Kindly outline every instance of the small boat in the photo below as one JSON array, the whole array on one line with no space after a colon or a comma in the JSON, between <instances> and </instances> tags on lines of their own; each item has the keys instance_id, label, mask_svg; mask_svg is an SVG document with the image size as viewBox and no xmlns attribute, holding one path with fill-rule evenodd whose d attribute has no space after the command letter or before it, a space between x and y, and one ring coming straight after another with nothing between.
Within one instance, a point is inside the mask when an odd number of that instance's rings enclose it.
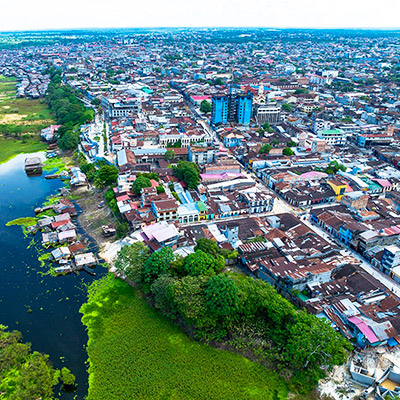
<instances>
[{"instance_id":1,"label":"small boat","mask_svg":"<svg viewBox=\"0 0 400 400\"><path fill-rule=\"evenodd\" d=\"M93 270L86 266L83 266L83 270L90 274L90 275L95 276L96 274Z\"/></svg>"},{"instance_id":2,"label":"small boat","mask_svg":"<svg viewBox=\"0 0 400 400\"><path fill-rule=\"evenodd\" d=\"M75 275L79 275L79 274L78 270L74 269L72 271Z\"/></svg>"},{"instance_id":3,"label":"small boat","mask_svg":"<svg viewBox=\"0 0 400 400\"><path fill-rule=\"evenodd\" d=\"M72 271L72 269L70 265L66 265L64 266L56 267L54 270L55 273L60 274L64 274L68 273Z\"/></svg>"}]
</instances>

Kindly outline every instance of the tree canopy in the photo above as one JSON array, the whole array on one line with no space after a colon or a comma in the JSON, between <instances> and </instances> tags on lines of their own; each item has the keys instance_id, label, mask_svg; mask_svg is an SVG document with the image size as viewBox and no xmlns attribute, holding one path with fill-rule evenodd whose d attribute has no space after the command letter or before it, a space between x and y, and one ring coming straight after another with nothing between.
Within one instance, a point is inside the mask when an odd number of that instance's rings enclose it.
<instances>
[{"instance_id":1,"label":"tree canopy","mask_svg":"<svg viewBox=\"0 0 400 400\"><path fill-rule=\"evenodd\" d=\"M201 112L206 114L210 113L212 108L210 103L206 100L203 100L200 105L200 110Z\"/></svg>"},{"instance_id":2,"label":"tree canopy","mask_svg":"<svg viewBox=\"0 0 400 400\"><path fill-rule=\"evenodd\" d=\"M268 154L272 148L273 147L269 144L267 143L263 145L260 149L260 154Z\"/></svg>"},{"instance_id":3,"label":"tree canopy","mask_svg":"<svg viewBox=\"0 0 400 400\"><path fill-rule=\"evenodd\" d=\"M174 169L174 174L177 178L185 183L189 189L196 189L200 182L200 177L199 168L197 164L192 162L186 161L180 161Z\"/></svg>"},{"instance_id":4,"label":"tree canopy","mask_svg":"<svg viewBox=\"0 0 400 400\"><path fill-rule=\"evenodd\" d=\"M113 165L102 165L97 174L96 182L97 186L102 187L107 186L109 185L117 182L119 170Z\"/></svg>"},{"instance_id":5,"label":"tree canopy","mask_svg":"<svg viewBox=\"0 0 400 400\"><path fill-rule=\"evenodd\" d=\"M141 272L142 282L147 285L150 285L160 275L165 274L174 258L173 250L169 247L163 247L163 248L155 252L148 258L144 264Z\"/></svg>"},{"instance_id":6,"label":"tree canopy","mask_svg":"<svg viewBox=\"0 0 400 400\"><path fill-rule=\"evenodd\" d=\"M146 261L150 257L150 252L147 246L146 246L141 242L136 242L129 246L124 246L119 252L116 260L114 264L117 271L123 274L130 280L135 282L139 282L141 275L142 269Z\"/></svg>"},{"instance_id":7,"label":"tree canopy","mask_svg":"<svg viewBox=\"0 0 400 400\"><path fill-rule=\"evenodd\" d=\"M132 186L132 191L138 196L142 195L141 194L141 190L146 187L151 187L152 185L150 179L144 175L138 174L138 175Z\"/></svg>"},{"instance_id":8,"label":"tree canopy","mask_svg":"<svg viewBox=\"0 0 400 400\"><path fill-rule=\"evenodd\" d=\"M54 392L53 388L58 384L60 376L66 385L73 385L75 381L75 377L67 368L63 368L64 374L58 370L54 369L50 363L48 356L35 351L31 353L31 345L28 343L23 343L21 333L17 331L8 331L6 326L0 325L0 394L2 398L12 400L28 400L41 398L49 400L54 399Z\"/></svg>"}]
</instances>

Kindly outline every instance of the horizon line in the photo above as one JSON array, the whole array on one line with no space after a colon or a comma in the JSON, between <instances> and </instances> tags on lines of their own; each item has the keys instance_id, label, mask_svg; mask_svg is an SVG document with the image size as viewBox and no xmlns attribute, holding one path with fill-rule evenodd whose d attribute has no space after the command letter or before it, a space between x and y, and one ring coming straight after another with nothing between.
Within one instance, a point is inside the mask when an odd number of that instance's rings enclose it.
<instances>
[{"instance_id":1,"label":"horizon line","mask_svg":"<svg viewBox=\"0 0 400 400\"><path fill-rule=\"evenodd\" d=\"M54 32L77 31L109 30L136 30L143 29L141 30L176 29L184 30L189 29L199 30L204 29L214 29L218 30L223 29L245 29L252 30L256 29L263 30L279 31L292 30L305 30L322 31L326 30L330 31L337 30L349 30L354 31L358 30L365 31L389 31L393 32L400 31L400 27L324 27L298 27L294 26L288 27L277 27L271 26L267 27L257 26L162 26L130 27L124 26L126 27L96 27L48 28L21 29L7 30L0 30L0 34L18 33L43 32Z\"/></svg>"}]
</instances>

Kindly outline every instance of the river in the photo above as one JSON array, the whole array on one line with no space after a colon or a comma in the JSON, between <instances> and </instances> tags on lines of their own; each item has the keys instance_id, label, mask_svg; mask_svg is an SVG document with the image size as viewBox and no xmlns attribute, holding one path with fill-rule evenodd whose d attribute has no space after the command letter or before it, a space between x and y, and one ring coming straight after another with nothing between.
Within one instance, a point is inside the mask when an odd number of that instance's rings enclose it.
<instances>
[{"instance_id":1,"label":"river","mask_svg":"<svg viewBox=\"0 0 400 400\"><path fill-rule=\"evenodd\" d=\"M31 342L33 350L49 354L51 361L56 368L68 367L76 376L78 385L75 393L55 392L56 397L62 399L83 399L87 393L88 376L85 363L87 359L86 349L87 335L81 320L80 307L86 299L85 285L106 272L100 267L96 267L97 277L93 277L82 271L78 276L72 274L60 277L43 276L38 272L42 271L35 246L28 247L33 236L25 237L20 226L6 226L6 222L22 217L34 216L34 209L42 204L49 195L55 193L63 184L58 180L45 180L43 175L39 177L28 177L24 171L24 161L28 154L21 154L8 162L0 165L0 323L22 332L24 341ZM40 241L40 232L34 240Z\"/></svg>"}]
</instances>

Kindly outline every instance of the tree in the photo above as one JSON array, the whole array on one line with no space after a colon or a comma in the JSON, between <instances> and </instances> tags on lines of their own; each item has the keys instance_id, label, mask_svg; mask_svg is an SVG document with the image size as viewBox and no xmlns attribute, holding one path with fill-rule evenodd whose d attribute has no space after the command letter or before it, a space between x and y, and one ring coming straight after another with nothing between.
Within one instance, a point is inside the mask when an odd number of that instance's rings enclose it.
<instances>
[{"instance_id":1,"label":"tree","mask_svg":"<svg viewBox=\"0 0 400 400\"><path fill-rule=\"evenodd\" d=\"M273 132L273 130L268 122L267 122L263 125L263 129L268 132L271 133Z\"/></svg>"},{"instance_id":2,"label":"tree","mask_svg":"<svg viewBox=\"0 0 400 400\"><path fill-rule=\"evenodd\" d=\"M66 150L72 150L77 149L79 142L79 138L78 134L70 130L64 133L57 141L57 143L61 149Z\"/></svg>"},{"instance_id":3,"label":"tree","mask_svg":"<svg viewBox=\"0 0 400 400\"><path fill-rule=\"evenodd\" d=\"M31 353L30 343L21 343L22 334L17 331L8 332L6 326L0 325L0 397L12 400L49 399L54 399L53 387L58 384L60 371L54 369L49 362L49 356L36 352Z\"/></svg>"},{"instance_id":4,"label":"tree","mask_svg":"<svg viewBox=\"0 0 400 400\"><path fill-rule=\"evenodd\" d=\"M203 100L200 105L200 111L205 114L206 114L210 113L212 108L210 103L206 100Z\"/></svg>"},{"instance_id":5,"label":"tree","mask_svg":"<svg viewBox=\"0 0 400 400\"><path fill-rule=\"evenodd\" d=\"M91 104L95 106L99 106L101 104L101 100L97 98L96 98L92 100L91 103Z\"/></svg>"},{"instance_id":6,"label":"tree","mask_svg":"<svg viewBox=\"0 0 400 400\"><path fill-rule=\"evenodd\" d=\"M138 196L142 195L141 194L142 189L146 187L151 187L152 185L150 179L140 174L138 174L137 177L132 186L132 191Z\"/></svg>"},{"instance_id":7,"label":"tree","mask_svg":"<svg viewBox=\"0 0 400 400\"><path fill-rule=\"evenodd\" d=\"M308 94L309 92L310 91L304 88L298 88L300 89L296 89L294 93L295 94Z\"/></svg>"},{"instance_id":8,"label":"tree","mask_svg":"<svg viewBox=\"0 0 400 400\"><path fill-rule=\"evenodd\" d=\"M277 139L273 139L271 142L271 145L275 147L279 145L280 143L281 142Z\"/></svg>"},{"instance_id":9,"label":"tree","mask_svg":"<svg viewBox=\"0 0 400 400\"><path fill-rule=\"evenodd\" d=\"M114 265L117 271L123 274L130 280L135 282L139 282L142 273L142 269L147 259L149 258L150 254L148 247L141 242L136 242L129 246L124 246L118 253L118 255Z\"/></svg>"},{"instance_id":10,"label":"tree","mask_svg":"<svg viewBox=\"0 0 400 400\"><path fill-rule=\"evenodd\" d=\"M345 172L347 169L344 165L340 164L335 160L335 161L330 162L328 166L326 168L324 172L330 175L332 175L336 174L339 170Z\"/></svg>"},{"instance_id":11,"label":"tree","mask_svg":"<svg viewBox=\"0 0 400 400\"><path fill-rule=\"evenodd\" d=\"M286 156L292 156L294 154L293 150L289 147L288 147L283 150L283 154Z\"/></svg>"},{"instance_id":12,"label":"tree","mask_svg":"<svg viewBox=\"0 0 400 400\"><path fill-rule=\"evenodd\" d=\"M197 164L192 162L186 161L180 161L174 169L174 175L180 180L184 181L188 188L192 189L196 189L200 182L199 168Z\"/></svg>"},{"instance_id":13,"label":"tree","mask_svg":"<svg viewBox=\"0 0 400 400\"><path fill-rule=\"evenodd\" d=\"M156 187L157 194L165 193L165 188L161 185L160 185Z\"/></svg>"},{"instance_id":14,"label":"tree","mask_svg":"<svg viewBox=\"0 0 400 400\"><path fill-rule=\"evenodd\" d=\"M273 147L269 144L264 144L260 149L260 154L268 154L272 148Z\"/></svg>"},{"instance_id":15,"label":"tree","mask_svg":"<svg viewBox=\"0 0 400 400\"><path fill-rule=\"evenodd\" d=\"M201 250L198 250L193 253L189 255L185 258L183 266L185 274L193 276L206 275L211 275L215 274L215 258Z\"/></svg>"},{"instance_id":16,"label":"tree","mask_svg":"<svg viewBox=\"0 0 400 400\"><path fill-rule=\"evenodd\" d=\"M96 185L99 187L103 187L117 182L119 170L113 165L103 165L99 170L97 173L96 181Z\"/></svg>"},{"instance_id":17,"label":"tree","mask_svg":"<svg viewBox=\"0 0 400 400\"><path fill-rule=\"evenodd\" d=\"M175 152L172 150L167 150L164 155L164 160L167 161L173 160L175 157Z\"/></svg>"},{"instance_id":18,"label":"tree","mask_svg":"<svg viewBox=\"0 0 400 400\"><path fill-rule=\"evenodd\" d=\"M188 325L193 325L199 328L212 324L212 318L208 315L204 295L204 288L207 278L202 276L196 277L188 276L178 280L177 280L173 286L173 301L177 311Z\"/></svg>"},{"instance_id":19,"label":"tree","mask_svg":"<svg viewBox=\"0 0 400 400\"><path fill-rule=\"evenodd\" d=\"M116 237L120 239L121 238L123 238L127 236L129 232L129 224L126 222L122 222L118 224L116 228Z\"/></svg>"},{"instance_id":20,"label":"tree","mask_svg":"<svg viewBox=\"0 0 400 400\"><path fill-rule=\"evenodd\" d=\"M207 282L205 290L205 294L206 304L210 313L218 317L226 317L232 315L236 310L238 303L238 297L239 291L234 281L229 277L225 275L214 275Z\"/></svg>"},{"instance_id":21,"label":"tree","mask_svg":"<svg viewBox=\"0 0 400 400\"><path fill-rule=\"evenodd\" d=\"M217 78L213 81L213 85L216 86L218 85L221 86L225 84L223 80L221 80L223 79L219 77Z\"/></svg>"},{"instance_id":22,"label":"tree","mask_svg":"<svg viewBox=\"0 0 400 400\"><path fill-rule=\"evenodd\" d=\"M314 387L318 380L324 376L323 368L327 367L329 369L334 365L341 365L347 360L346 349L351 350L352 347L349 342L338 333L333 330L327 322L301 310L297 314L295 323L288 326L287 342L285 346L284 356L287 361L294 370L298 372L299 381L305 386L304 391Z\"/></svg>"},{"instance_id":23,"label":"tree","mask_svg":"<svg viewBox=\"0 0 400 400\"><path fill-rule=\"evenodd\" d=\"M292 108L290 104L286 103L285 102L282 106L282 109L286 111L291 112Z\"/></svg>"},{"instance_id":24,"label":"tree","mask_svg":"<svg viewBox=\"0 0 400 400\"><path fill-rule=\"evenodd\" d=\"M75 375L71 373L71 372L68 368L64 367L63 367L60 372L60 378L64 385L69 386L75 386L75 379L76 381Z\"/></svg>"},{"instance_id":25,"label":"tree","mask_svg":"<svg viewBox=\"0 0 400 400\"><path fill-rule=\"evenodd\" d=\"M163 248L153 253L146 261L143 266L141 275L142 281L145 285L149 286L161 275L165 273L168 269L170 264L174 259L174 255L172 249L169 247L163 247Z\"/></svg>"},{"instance_id":26,"label":"tree","mask_svg":"<svg viewBox=\"0 0 400 400\"><path fill-rule=\"evenodd\" d=\"M171 315L175 309L173 299L173 287L176 281L176 279L168 275L162 275L151 285L150 290L154 300L154 306L162 311L165 315Z\"/></svg>"},{"instance_id":27,"label":"tree","mask_svg":"<svg viewBox=\"0 0 400 400\"><path fill-rule=\"evenodd\" d=\"M220 250L216 242L213 240L205 238L201 238L197 240L197 243L194 249L196 252L200 250L210 255L215 258L216 257L220 254Z\"/></svg>"},{"instance_id":28,"label":"tree","mask_svg":"<svg viewBox=\"0 0 400 400\"><path fill-rule=\"evenodd\" d=\"M289 147L297 147L297 143L291 140L287 143L288 148Z\"/></svg>"}]
</instances>

